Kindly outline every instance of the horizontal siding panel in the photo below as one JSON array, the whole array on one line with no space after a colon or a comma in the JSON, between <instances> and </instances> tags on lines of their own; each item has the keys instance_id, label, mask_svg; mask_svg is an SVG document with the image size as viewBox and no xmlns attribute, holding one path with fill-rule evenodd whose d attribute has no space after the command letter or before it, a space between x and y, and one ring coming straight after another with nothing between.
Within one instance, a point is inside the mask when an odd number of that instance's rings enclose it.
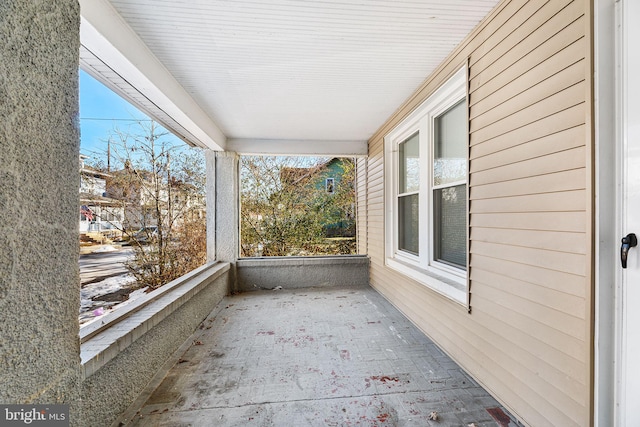
<instances>
[{"instance_id":1,"label":"horizontal siding panel","mask_svg":"<svg viewBox=\"0 0 640 427\"><path fill-rule=\"evenodd\" d=\"M380 217L370 217L368 222L370 230L382 230L384 227L384 222L382 218ZM369 244L374 245L378 244L378 245L382 246L377 239Z\"/></svg>"},{"instance_id":2,"label":"horizontal siding panel","mask_svg":"<svg viewBox=\"0 0 640 427\"><path fill-rule=\"evenodd\" d=\"M374 170L368 174L368 186L371 187L383 186L384 175L381 170Z\"/></svg>"},{"instance_id":3,"label":"horizontal siding panel","mask_svg":"<svg viewBox=\"0 0 640 427\"><path fill-rule=\"evenodd\" d=\"M509 324L505 324L502 320L493 316L488 312L478 311L473 315L481 326L479 330L484 332L488 342L495 342L499 348L507 348L522 360L523 364L535 370L557 389L563 390L577 402L586 403L588 399L586 385L587 380L584 376L584 363L576 360L556 348L552 347L546 342L531 337Z\"/></svg>"},{"instance_id":4,"label":"horizontal siding panel","mask_svg":"<svg viewBox=\"0 0 640 427\"><path fill-rule=\"evenodd\" d=\"M371 174L370 174L368 182L368 188L372 191L378 191L383 188L384 184L384 179L382 175L375 172Z\"/></svg>"},{"instance_id":5,"label":"horizontal siding panel","mask_svg":"<svg viewBox=\"0 0 640 427\"><path fill-rule=\"evenodd\" d=\"M477 115L490 110L512 98L517 97L522 91L539 84L555 75L565 71L573 72L568 68L580 68L583 76L585 75L583 43L574 42L524 73L518 76L498 89L492 92L482 87L469 95L470 114L469 118L474 119Z\"/></svg>"},{"instance_id":6,"label":"horizontal siding panel","mask_svg":"<svg viewBox=\"0 0 640 427\"><path fill-rule=\"evenodd\" d=\"M372 179L379 177L381 178L383 175L383 166L381 161L380 163L374 162L369 162L367 166L367 167L369 171L369 178Z\"/></svg>"},{"instance_id":7,"label":"horizontal siding panel","mask_svg":"<svg viewBox=\"0 0 640 427\"><path fill-rule=\"evenodd\" d=\"M586 169L574 169L572 170L530 177L476 186L474 180L474 174L470 179L471 183L470 196L472 200L515 196L529 194L551 193L564 191L581 190L585 189L586 185Z\"/></svg>"},{"instance_id":8,"label":"horizontal siding panel","mask_svg":"<svg viewBox=\"0 0 640 427\"><path fill-rule=\"evenodd\" d=\"M376 282L385 283L394 283L393 290L397 287L404 286L405 279L403 281L401 276L395 273L391 272L387 268L376 266L378 267L372 267L372 276ZM575 358L572 360L568 360L566 366L562 366L565 372L571 371L571 367L575 368ZM513 336L519 336L526 337L526 333L529 332L526 327L525 329L517 331ZM420 307L420 303L416 299L414 295L409 299L403 299L404 302L415 301L417 307ZM544 334L536 347L545 345ZM540 352L541 357L548 354L549 350ZM474 313L480 310L480 307L474 308ZM439 317L441 314L432 313L435 317ZM577 341L576 340L578 346L584 345ZM525 337L523 344L527 342ZM507 325L514 325L511 323L507 323ZM446 317L445 312L442 316ZM550 360L556 360L555 357ZM491 312L496 313L493 309ZM418 289L421 285L417 285ZM580 374L575 376L580 377Z\"/></svg>"},{"instance_id":9,"label":"horizontal siding panel","mask_svg":"<svg viewBox=\"0 0 640 427\"><path fill-rule=\"evenodd\" d=\"M518 372L516 383L511 379L511 384L517 384L517 388L521 390L528 389L528 399L537 400L537 408L545 408L545 411L554 411L558 417L561 413L570 424L570 419L583 412L586 401L583 397L587 394L584 390L575 395L565 393L561 390L567 388L565 383L561 388L549 387L549 382L540 375L537 371L542 363L538 362L531 365L525 364L523 360L514 358L513 345L508 345L509 351L497 352L493 351L496 345L495 341L491 340L494 334L482 335L483 329L474 327L468 329L464 335L465 339L465 349L469 358L478 359L484 364L491 362L500 367L502 371L513 372ZM574 389L580 389L579 385L573 380ZM546 389L545 393L541 394L535 390ZM536 397L531 397L533 393Z\"/></svg>"},{"instance_id":10,"label":"horizontal siding panel","mask_svg":"<svg viewBox=\"0 0 640 427\"><path fill-rule=\"evenodd\" d=\"M372 188L376 190L376 191L383 187L384 183L384 179L382 174L376 173L372 174L371 173L368 183L369 188Z\"/></svg>"},{"instance_id":11,"label":"horizontal siding panel","mask_svg":"<svg viewBox=\"0 0 640 427\"><path fill-rule=\"evenodd\" d=\"M456 320L455 316L451 317L452 312L441 304L430 305L426 295L429 291L417 286L411 286L401 281L397 286L390 287L386 286L375 287L383 294L398 298L390 300L424 331L444 347L461 356L464 365L469 366L472 370L475 363L493 373L491 377L494 387L497 381L510 392L519 395L526 395L528 400L537 402L533 406L546 416L556 411L556 416L561 416L564 425L576 425L565 415L561 415L560 410L555 407L559 400L548 398L554 395L552 391L543 396L538 394L532 387L540 381L540 375L530 371L531 368L538 368L539 364L533 366L525 366L514 361L508 352L495 353L491 350L497 345L490 340L482 340L481 326L473 323L463 322L456 328L448 325L453 325ZM572 403L564 397L565 404L561 406L566 409L568 405L572 406L571 412L580 412L580 405ZM463 338L464 346L460 346L451 338L458 335ZM544 417L540 417L540 423L547 424L548 420ZM391 278L385 279L393 284L398 281ZM508 372L518 372L518 376L513 376ZM509 366L510 370L504 370L505 366ZM573 359L573 368L577 363Z\"/></svg>"},{"instance_id":12,"label":"horizontal siding panel","mask_svg":"<svg viewBox=\"0 0 640 427\"><path fill-rule=\"evenodd\" d=\"M576 317L549 307L545 304L540 304L534 303L513 292L505 291L488 286L483 286L481 282L476 279L474 281L473 298L481 297L490 300L494 303L515 311L529 318L532 322L536 322L567 336L581 341L585 341L585 329L584 316Z\"/></svg>"},{"instance_id":13,"label":"horizontal siding panel","mask_svg":"<svg viewBox=\"0 0 640 427\"><path fill-rule=\"evenodd\" d=\"M583 168L585 163L586 155L586 147L579 147L573 149L535 158L490 169L476 172L471 174L473 183L476 186L547 174L572 170Z\"/></svg>"},{"instance_id":14,"label":"horizontal siding panel","mask_svg":"<svg viewBox=\"0 0 640 427\"><path fill-rule=\"evenodd\" d=\"M572 253L585 255L587 243L586 234L577 232L553 231L528 230L512 229L504 229L473 227L471 230L470 237L472 241L479 241L483 242L525 247Z\"/></svg>"},{"instance_id":15,"label":"horizontal siding panel","mask_svg":"<svg viewBox=\"0 0 640 427\"><path fill-rule=\"evenodd\" d=\"M474 214L471 218L471 227L480 227L510 229L537 230L550 231L581 232L585 232L586 228L586 214L583 212L537 212L535 213L515 213L483 214Z\"/></svg>"},{"instance_id":16,"label":"horizontal siding panel","mask_svg":"<svg viewBox=\"0 0 640 427\"><path fill-rule=\"evenodd\" d=\"M584 146L586 139L586 130L584 125L568 129L511 147L485 156L473 158L470 163L470 173L477 177L477 172L517 163L536 158L550 155L575 148Z\"/></svg>"},{"instance_id":17,"label":"horizontal siding panel","mask_svg":"<svg viewBox=\"0 0 640 427\"><path fill-rule=\"evenodd\" d=\"M483 102L477 107L471 107L471 114L475 114L475 117L470 120L470 131L472 132L497 122L504 118L516 113L547 98L581 82L585 80L584 69L584 64L578 63L573 66L567 68L535 85L531 86L531 82L522 81L523 86L517 87L510 85L512 91L518 95L504 101L492 108L487 110Z\"/></svg>"},{"instance_id":18,"label":"horizontal siding panel","mask_svg":"<svg viewBox=\"0 0 640 427\"><path fill-rule=\"evenodd\" d=\"M381 191L371 191L371 196L368 201L369 215L371 217L377 214L376 211L380 209L382 216L383 204L383 195Z\"/></svg>"},{"instance_id":19,"label":"horizontal siding panel","mask_svg":"<svg viewBox=\"0 0 640 427\"><path fill-rule=\"evenodd\" d=\"M480 49L474 50L469 56L469 62L471 69L478 68L474 66L481 60L490 62L503 55L517 43L519 33L531 33L531 25L540 25L538 20L531 19L541 8L549 9L548 2L539 2L511 1L505 8L503 12L512 13L506 22L502 22L502 25L494 30L487 29L488 36L484 41ZM558 7L552 14L557 13Z\"/></svg>"},{"instance_id":20,"label":"horizontal siding panel","mask_svg":"<svg viewBox=\"0 0 640 427\"><path fill-rule=\"evenodd\" d=\"M372 163L379 162L383 161L382 155L384 148L384 138L380 138L373 141L370 141L369 146L369 155L368 159L370 168L372 165Z\"/></svg>"},{"instance_id":21,"label":"horizontal siding panel","mask_svg":"<svg viewBox=\"0 0 640 427\"><path fill-rule=\"evenodd\" d=\"M368 148L369 152L368 153L367 161L369 169L374 169L383 162L383 150L384 146L383 145L384 141L381 139L379 144L370 144Z\"/></svg>"},{"instance_id":22,"label":"horizontal siding panel","mask_svg":"<svg viewBox=\"0 0 640 427\"><path fill-rule=\"evenodd\" d=\"M475 270L480 269L513 279L526 280L526 282L584 299L586 298L588 293L586 289L586 279L584 275L576 275L518 263L479 254L476 254L470 257L471 273L472 279Z\"/></svg>"},{"instance_id":23,"label":"horizontal siding panel","mask_svg":"<svg viewBox=\"0 0 640 427\"><path fill-rule=\"evenodd\" d=\"M510 22L515 19L515 15L530 2L527 0L513 0L511 1L499 3L494 14L486 21L482 23L482 33L473 35L467 47L469 57L473 56L475 61L477 61L510 33L512 28L516 27L519 24L514 25Z\"/></svg>"},{"instance_id":24,"label":"horizontal siding panel","mask_svg":"<svg viewBox=\"0 0 640 427\"><path fill-rule=\"evenodd\" d=\"M383 211L374 206L374 207L369 206L368 221L372 226L374 226L379 223L383 225Z\"/></svg>"},{"instance_id":25,"label":"horizontal siding panel","mask_svg":"<svg viewBox=\"0 0 640 427\"><path fill-rule=\"evenodd\" d=\"M586 362L586 357L587 353L586 348L589 345L584 341L561 332L556 329L548 327L508 306L503 306L491 300L473 292L472 297L474 308L487 313L493 313L497 318L502 319L505 324L511 325L518 329L522 332L538 340L546 342L563 353L583 364Z\"/></svg>"},{"instance_id":26,"label":"horizontal siding panel","mask_svg":"<svg viewBox=\"0 0 640 427\"><path fill-rule=\"evenodd\" d=\"M484 44L486 51L481 57L475 52L470 55L470 63L471 67L470 78L476 77L480 72L475 70L484 70L490 65L506 56L513 57L519 57L513 54L517 51L518 44L527 43L531 43L530 39L536 39L537 43L539 42L535 32L542 26L551 24L549 21L561 11L567 7L571 0L556 1L548 2L530 2L526 4L510 19L508 23L497 32L491 35ZM498 43L494 43L494 39L501 39Z\"/></svg>"},{"instance_id":27,"label":"horizontal siding panel","mask_svg":"<svg viewBox=\"0 0 640 427\"><path fill-rule=\"evenodd\" d=\"M378 204L382 204L384 200L384 192L382 188L378 187L379 188L372 188L369 194L370 194L368 201L369 205L373 207L374 206Z\"/></svg>"},{"instance_id":28,"label":"horizontal siding panel","mask_svg":"<svg viewBox=\"0 0 640 427\"><path fill-rule=\"evenodd\" d=\"M368 166L370 172L368 176L368 182L377 182L382 181L384 175L382 167L380 166L373 167L370 163Z\"/></svg>"},{"instance_id":29,"label":"horizontal siding panel","mask_svg":"<svg viewBox=\"0 0 640 427\"><path fill-rule=\"evenodd\" d=\"M489 155L502 150L506 149L569 129L578 126L585 124L585 116L586 112L584 103L583 103L558 112L554 115L545 119L542 127L540 122L533 123L486 141L479 141L474 135L470 135L470 144L471 142L470 155L471 159Z\"/></svg>"},{"instance_id":30,"label":"horizontal siding panel","mask_svg":"<svg viewBox=\"0 0 640 427\"><path fill-rule=\"evenodd\" d=\"M471 241L470 255L479 254L509 261L553 270L578 275L586 275L586 269L587 261L584 255L571 253L532 248L513 246L477 241Z\"/></svg>"},{"instance_id":31,"label":"horizontal siding panel","mask_svg":"<svg viewBox=\"0 0 640 427\"><path fill-rule=\"evenodd\" d=\"M472 200L470 206L470 210L471 214L478 213L499 213L522 212L551 212L584 211L586 208L587 200L586 191L582 190L568 192L539 194L490 199Z\"/></svg>"},{"instance_id":32,"label":"horizontal siding panel","mask_svg":"<svg viewBox=\"0 0 640 427\"><path fill-rule=\"evenodd\" d=\"M367 159L369 169L374 170L384 162L383 153L383 140L381 140L380 145L376 147L372 146L369 147L369 156Z\"/></svg>"},{"instance_id":33,"label":"horizontal siding panel","mask_svg":"<svg viewBox=\"0 0 640 427\"><path fill-rule=\"evenodd\" d=\"M547 59L571 44L585 36L584 15L584 9L580 9L579 2L574 1L571 5L542 26L537 29L538 37L532 37L520 41L509 53L492 62L482 62L475 65L471 75L469 90L471 94L484 85L490 85L485 89L488 93L492 93Z\"/></svg>"},{"instance_id":34,"label":"horizontal siding panel","mask_svg":"<svg viewBox=\"0 0 640 427\"><path fill-rule=\"evenodd\" d=\"M373 172L375 173L373 173L369 175L368 184L368 189L369 187L370 191L379 191L384 188L384 178L382 174L380 174Z\"/></svg>"},{"instance_id":35,"label":"horizontal siding panel","mask_svg":"<svg viewBox=\"0 0 640 427\"><path fill-rule=\"evenodd\" d=\"M514 130L536 122L538 122L537 126L545 126L544 119L561 111L585 102L586 87L583 83L578 83L540 101L530 106L481 129L470 133L476 141L486 141Z\"/></svg>"},{"instance_id":36,"label":"horizontal siding panel","mask_svg":"<svg viewBox=\"0 0 640 427\"><path fill-rule=\"evenodd\" d=\"M527 282L524 277L520 279L508 277L478 268L474 268L472 276L474 291L479 287L491 287L504 293L516 294L520 297L531 303L547 307L552 310L564 313L575 318L584 320L587 313L586 302L583 298L540 286ZM584 321L581 326L584 328Z\"/></svg>"},{"instance_id":37,"label":"horizontal siding panel","mask_svg":"<svg viewBox=\"0 0 640 427\"><path fill-rule=\"evenodd\" d=\"M379 241L372 242L370 237L371 235L370 233L368 236L368 255L371 257L377 257L381 260L383 260L384 255L385 251L384 247L380 245Z\"/></svg>"},{"instance_id":38,"label":"horizontal siding panel","mask_svg":"<svg viewBox=\"0 0 640 427\"><path fill-rule=\"evenodd\" d=\"M367 184L368 193L371 194L372 192L376 192L381 191L384 187L384 182L382 178L380 177L376 177L372 178L370 174Z\"/></svg>"}]
</instances>

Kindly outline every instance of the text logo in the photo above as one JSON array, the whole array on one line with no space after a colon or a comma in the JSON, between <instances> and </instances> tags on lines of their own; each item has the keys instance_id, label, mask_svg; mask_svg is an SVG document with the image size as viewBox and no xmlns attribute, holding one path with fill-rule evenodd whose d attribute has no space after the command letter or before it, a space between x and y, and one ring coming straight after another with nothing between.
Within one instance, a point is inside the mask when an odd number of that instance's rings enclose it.
<instances>
[{"instance_id":1,"label":"text logo","mask_svg":"<svg viewBox=\"0 0 640 427\"><path fill-rule=\"evenodd\" d=\"M0 405L0 427L25 426L67 427L69 427L69 405L26 405L14 404L12 405Z\"/></svg>"}]
</instances>

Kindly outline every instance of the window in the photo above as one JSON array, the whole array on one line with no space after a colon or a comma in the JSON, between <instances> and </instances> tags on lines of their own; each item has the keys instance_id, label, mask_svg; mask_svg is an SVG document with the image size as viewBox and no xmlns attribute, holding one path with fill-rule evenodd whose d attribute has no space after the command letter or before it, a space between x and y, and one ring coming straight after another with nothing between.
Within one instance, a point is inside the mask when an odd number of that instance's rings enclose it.
<instances>
[{"instance_id":1,"label":"window","mask_svg":"<svg viewBox=\"0 0 640 427\"><path fill-rule=\"evenodd\" d=\"M419 255L419 245L418 241L419 231L419 189L420 185L419 150L419 136L417 133L398 145L399 156L398 161L399 172L398 177L399 181L398 190L398 249L415 255Z\"/></svg>"},{"instance_id":2,"label":"window","mask_svg":"<svg viewBox=\"0 0 640 427\"><path fill-rule=\"evenodd\" d=\"M325 183L325 188L327 193L329 194L333 194L335 190L334 187L334 178L326 178Z\"/></svg>"},{"instance_id":3,"label":"window","mask_svg":"<svg viewBox=\"0 0 640 427\"><path fill-rule=\"evenodd\" d=\"M467 303L467 268L468 214L467 179L468 149L468 113L466 91L466 68L462 68L389 134L385 138L385 168L387 209L385 219L386 230L385 241L386 261L387 265L461 303Z\"/></svg>"}]
</instances>

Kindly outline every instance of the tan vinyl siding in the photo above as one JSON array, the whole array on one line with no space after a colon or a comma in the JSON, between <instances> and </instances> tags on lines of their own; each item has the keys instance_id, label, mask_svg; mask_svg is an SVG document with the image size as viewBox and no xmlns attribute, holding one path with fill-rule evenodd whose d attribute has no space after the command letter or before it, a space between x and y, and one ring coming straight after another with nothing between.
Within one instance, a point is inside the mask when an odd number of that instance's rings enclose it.
<instances>
[{"instance_id":1,"label":"tan vinyl siding","mask_svg":"<svg viewBox=\"0 0 640 427\"><path fill-rule=\"evenodd\" d=\"M590 3L585 0L556 0L544 1L504 0L371 138L366 170L367 212L366 251L371 258L371 283L528 426L587 426L591 424L592 262L591 107ZM469 63L469 95L470 299L471 311L385 266L384 217L384 137L442 84L468 59Z\"/></svg>"}]
</instances>

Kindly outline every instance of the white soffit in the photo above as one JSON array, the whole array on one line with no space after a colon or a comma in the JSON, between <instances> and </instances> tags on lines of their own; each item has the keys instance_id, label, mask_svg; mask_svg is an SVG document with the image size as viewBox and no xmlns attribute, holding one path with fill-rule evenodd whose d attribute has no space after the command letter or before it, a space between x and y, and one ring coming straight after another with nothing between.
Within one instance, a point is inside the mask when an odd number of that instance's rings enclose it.
<instances>
[{"instance_id":1,"label":"white soffit","mask_svg":"<svg viewBox=\"0 0 640 427\"><path fill-rule=\"evenodd\" d=\"M143 66L153 69L142 74L154 76L156 67L168 73L230 141L233 147L249 147L253 151L286 150L295 152L318 151L317 145L327 144L354 154L361 152L366 140L376 131L499 1L489 0L283 0L81 0L85 18L84 5L109 2L117 12L116 20L135 33L135 40L146 47L156 61L141 61ZM108 31L108 38L123 38L122 32L101 28L99 32ZM174 89L157 80L156 89L170 91ZM255 148L261 144L272 146L263 150ZM103 53L92 50L101 60Z\"/></svg>"},{"instance_id":2,"label":"white soffit","mask_svg":"<svg viewBox=\"0 0 640 427\"><path fill-rule=\"evenodd\" d=\"M216 150L225 149L226 137L217 126L158 60L106 0L81 0L81 15L80 36L81 42L80 61L83 68L119 94L135 104L192 144Z\"/></svg>"}]
</instances>

